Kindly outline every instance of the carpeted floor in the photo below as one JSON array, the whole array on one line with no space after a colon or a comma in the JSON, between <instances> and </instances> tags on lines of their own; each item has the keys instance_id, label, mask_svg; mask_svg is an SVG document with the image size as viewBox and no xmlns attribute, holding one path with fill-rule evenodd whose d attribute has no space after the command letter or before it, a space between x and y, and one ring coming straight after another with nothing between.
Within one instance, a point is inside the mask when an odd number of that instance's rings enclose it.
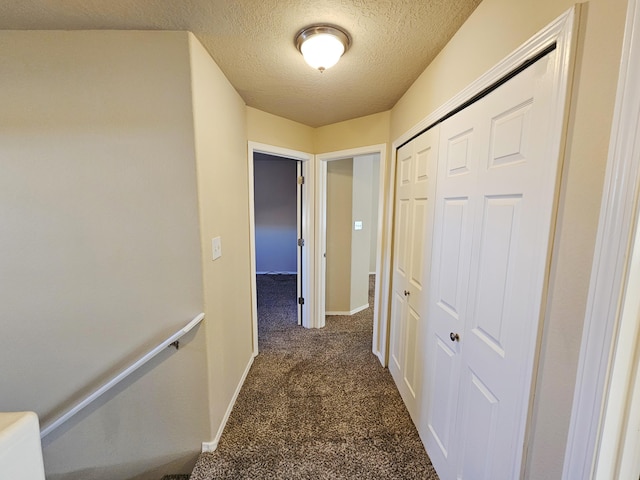
<instances>
[{"instance_id":1,"label":"carpeted floor","mask_svg":"<svg viewBox=\"0 0 640 480\"><path fill-rule=\"evenodd\" d=\"M370 308L356 315L327 317L326 328L309 331L296 325L296 293L295 276L275 276L259 275L258 280L259 353L238 398L216 451L199 456L191 480L234 479L438 479L389 373L371 352L373 298L370 291Z\"/></svg>"}]
</instances>

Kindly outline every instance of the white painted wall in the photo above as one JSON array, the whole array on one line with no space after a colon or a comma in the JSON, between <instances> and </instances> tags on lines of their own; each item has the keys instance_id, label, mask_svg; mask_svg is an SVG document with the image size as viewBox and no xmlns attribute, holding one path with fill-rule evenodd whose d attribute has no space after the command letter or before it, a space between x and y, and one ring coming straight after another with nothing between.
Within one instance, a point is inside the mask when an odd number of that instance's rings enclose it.
<instances>
[{"instance_id":1,"label":"white painted wall","mask_svg":"<svg viewBox=\"0 0 640 480\"><path fill-rule=\"evenodd\" d=\"M267 273L276 273L297 274L297 247L297 162L256 152L254 156L254 193L255 217L256 270L258 274Z\"/></svg>"},{"instance_id":2,"label":"white painted wall","mask_svg":"<svg viewBox=\"0 0 640 480\"><path fill-rule=\"evenodd\" d=\"M45 421L87 387L136 358L203 310L203 300L188 35L180 32L48 31L0 31L0 230L0 330L5 341L0 352L0 411L33 410ZM209 435L206 350L202 326L181 341L181 350L168 349L129 380L44 439L44 461L48 479L160 478L162 472L188 470L197 456L200 442Z\"/></svg>"}]
</instances>

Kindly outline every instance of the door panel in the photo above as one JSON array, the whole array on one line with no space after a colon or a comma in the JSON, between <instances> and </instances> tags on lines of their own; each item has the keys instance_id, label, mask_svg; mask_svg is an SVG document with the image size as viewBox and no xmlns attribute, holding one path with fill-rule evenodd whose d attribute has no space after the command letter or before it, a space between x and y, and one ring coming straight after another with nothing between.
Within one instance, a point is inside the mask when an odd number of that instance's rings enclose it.
<instances>
[{"instance_id":1,"label":"door panel","mask_svg":"<svg viewBox=\"0 0 640 480\"><path fill-rule=\"evenodd\" d=\"M425 232L425 223L427 219L427 198L415 198L413 204L412 227L413 234L411 240L411 270L409 280L416 291L421 291L423 284L423 244ZM415 296L409 300L420 298Z\"/></svg>"},{"instance_id":2,"label":"door panel","mask_svg":"<svg viewBox=\"0 0 640 480\"><path fill-rule=\"evenodd\" d=\"M475 308L472 317L475 321L472 330L486 345L500 355L504 357L505 335L505 326L508 321L507 300L510 296L514 278L514 269L517 237L519 230L521 195L508 195L495 197L485 197L480 245L479 259Z\"/></svg>"},{"instance_id":3,"label":"door panel","mask_svg":"<svg viewBox=\"0 0 640 480\"><path fill-rule=\"evenodd\" d=\"M467 431L468 435L464 438L462 448L462 473L461 478L488 478L490 466L489 462L494 448L496 433L499 400L474 372L470 369L466 372L467 392L464 402L464 423L474 422L471 428Z\"/></svg>"},{"instance_id":4,"label":"door panel","mask_svg":"<svg viewBox=\"0 0 640 480\"><path fill-rule=\"evenodd\" d=\"M457 321L464 300L461 295L465 286L460 283L464 280L464 271L466 263L462 246L466 244L465 237L467 233L464 228L467 221L468 203L468 198L452 198L444 200L441 214L437 219L441 226L441 235L439 247L441 252L439 259L440 264L436 274L438 279L436 292L438 300L437 304L440 308Z\"/></svg>"},{"instance_id":5,"label":"door panel","mask_svg":"<svg viewBox=\"0 0 640 480\"><path fill-rule=\"evenodd\" d=\"M431 363L433 367L433 384L443 386L449 390L440 392L436 395L431 395L430 407L427 415L428 419L429 439L433 439L434 443L431 447L427 446L427 450L432 460L437 451L439 457L444 457L443 469L446 469L449 452L452 430L449 426L455 423L455 416L456 410L455 405L457 390L457 384L448 380L458 372L458 353L455 346L450 345L449 339L443 339L438 337L435 341L435 351Z\"/></svg>"},{"instance_id":6,"label":"door panel","mask_svg":"<svg viewBox=\"0 0 640 480\"><path fill-rule=\"evenodd\" d=\"M426 427L423 436L425 446L434 466L441 478L454 478L458 447L456 436L461 365L460 342L451 340L450 334L462 332L466 316L472 231L469 227L472 219L472 205L471 197L474 187L474 178L477 171L477 152L473 150L476 133L467 120L443 122L440 132L440 157L443 168L438 167L434 227L434 239L432 256L434 268L431 273L431 292L427 309L429 317L426 345L427 371L426 385L427 399ZM456 116L449 120L460 118Z\"/></svg>"},{"instance_id":7,"label":"door panel","mask_svg":"<svg viewBox=\"0 0 640 480\"><path fill-rule=\"evenodd\" d=\"M399 159L399 173L400 187L410 187L411 181L411 172L413 165L413 156L410 151L407 151L403 157Z\"/></svg>"},{"instance_id":8,"label":"door panel","mask_svg":"<svg viewBox=\"0 0 640 480\"><path fill-rule=\"evenodd\" d=\"M425 327L424 322L428 281L430 242L433 219L433 192L437 163L438 137L437 131L422 136L398 150L397 161L395 210L394 255L393 262L390 371L410 414L417 425L421 421L418 417L422 400L422 385L424 358Z\"/></svg>"},{"instance_id":9,"label":"door panel","mask_svg":"<svg viewBox=\"0 0 640 480\"><path fill-rule=\"evenodd\" d=\"M449 177L460 175L465 175L470 173L472 167L470 163L473 161L473 129L468 129L448 138L447 143L447 153L446 155L447 173Z\"/></svg>"},{"instance_id":10,"label":"door panel","mask_svg":"<svg viewBox=\"0 0 640 480\"><path fill-rule=\"evenodd\" d=\"M391 319L394 326L391 330L390 335L390 355L391 361L390 370L401 371L403 363L402 358L403 350L402 345L404 326L404 318L403 314L405 301L403 296L394 291L393 293L392 306L392 312Z\"/></svg>"},{"instance_id":11,"label":"door panel","mask_svg":"<svg viewBox=\"0 0 640 480\"><path fill-rule=\"evenodd\" d=\"M530 126L530 112L532 104L532 99L528 99L526 102L493 118L491 126L491 138L488 168L493 168L524 161L527 157L526 152L524 150L523 140L527 137Z\"/></svg>"},{"instance_id":12,"label":"door panel","mask_svg":"<svg viewBox=\"0 0 640 480\"><path fill-rule=\"evenodd\" d=\"M418 386L417 381L418 379L416 374L418 369L419 362L417 345L418 345L417 337L420 319L419 314L409 306L406 318L406 345L405 349L406 353L404 368L404 381L408 389L411 396L415 398Z\"/></svg>"},{"instance_id":13,"label":"door panel","mask_svg":"<svg viewBox=\"0 0 640 480\"><path fill-rule=\"evenodd\" d=\"M552 94L548 80L552 54L525 70L484 98L443 122L440 127L440 151L434 226L433 263L430 286L434 293L428 301L427 370L428 399L427 428L424 434L426 448L441 479L519 479L536 341L548 255L549 241L558 169L557 159L545 154Z\"/></svg>"},{"instance_id":14,"label":"door panel","mask_svg":"<svg viewBox=\"0 0 640 480\"><path fill-rule=\"evenodd\" d=\"M408 234L409 230L410 201L407 199L401 199L398 206L397 213L397 224L400 232L400 236L404 238ZM407 274L407 247L406 242L400 242L396 244L396 256L397 262L395 266L396 273L403 278L406 278Z\"/></svg>"}]
</instances>

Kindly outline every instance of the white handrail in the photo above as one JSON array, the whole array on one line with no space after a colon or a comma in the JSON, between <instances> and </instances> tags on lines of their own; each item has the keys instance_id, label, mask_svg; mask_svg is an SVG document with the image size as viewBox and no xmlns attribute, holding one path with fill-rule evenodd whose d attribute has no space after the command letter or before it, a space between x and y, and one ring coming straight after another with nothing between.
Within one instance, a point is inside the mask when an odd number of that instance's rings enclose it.
<instances>
[{"instance_id":1,"label":"white handrail","mask_svg":"<svg viewBox=\"0 0 640 480\"><path fill-rule=\"evenodd\" d=\"M205 313L200 313L186 325L140 358L132 364L113 377L62 414L50 422L43 426L40 432L41 439L46 436L84 408L124 379L145 364L163 350L175 342L192 329L204 319Z\"/></svg>"}]
</instances>

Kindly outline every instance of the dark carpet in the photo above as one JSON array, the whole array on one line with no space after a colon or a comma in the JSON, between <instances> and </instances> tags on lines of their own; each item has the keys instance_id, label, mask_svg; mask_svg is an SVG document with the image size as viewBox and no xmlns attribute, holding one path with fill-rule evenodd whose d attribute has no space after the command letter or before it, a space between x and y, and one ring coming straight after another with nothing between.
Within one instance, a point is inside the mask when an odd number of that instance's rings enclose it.
<instances>
[{"instance_id":1,"label":"dark carpet","mask_svg":"<svg viewBox=\"0 0 640 480\"><path fill-rule=\"evenodd\" d=\"M276 276L258 275L259 354L256 358L238 398L216 451L200 455L190 480L237 479L438 479L389 373L371 352L373 297L370 289L370 308L353 316L327 316L326 328L309 330L296 325L296 291L295 276L283 275Z\"/></svg>"}]
</instances>

